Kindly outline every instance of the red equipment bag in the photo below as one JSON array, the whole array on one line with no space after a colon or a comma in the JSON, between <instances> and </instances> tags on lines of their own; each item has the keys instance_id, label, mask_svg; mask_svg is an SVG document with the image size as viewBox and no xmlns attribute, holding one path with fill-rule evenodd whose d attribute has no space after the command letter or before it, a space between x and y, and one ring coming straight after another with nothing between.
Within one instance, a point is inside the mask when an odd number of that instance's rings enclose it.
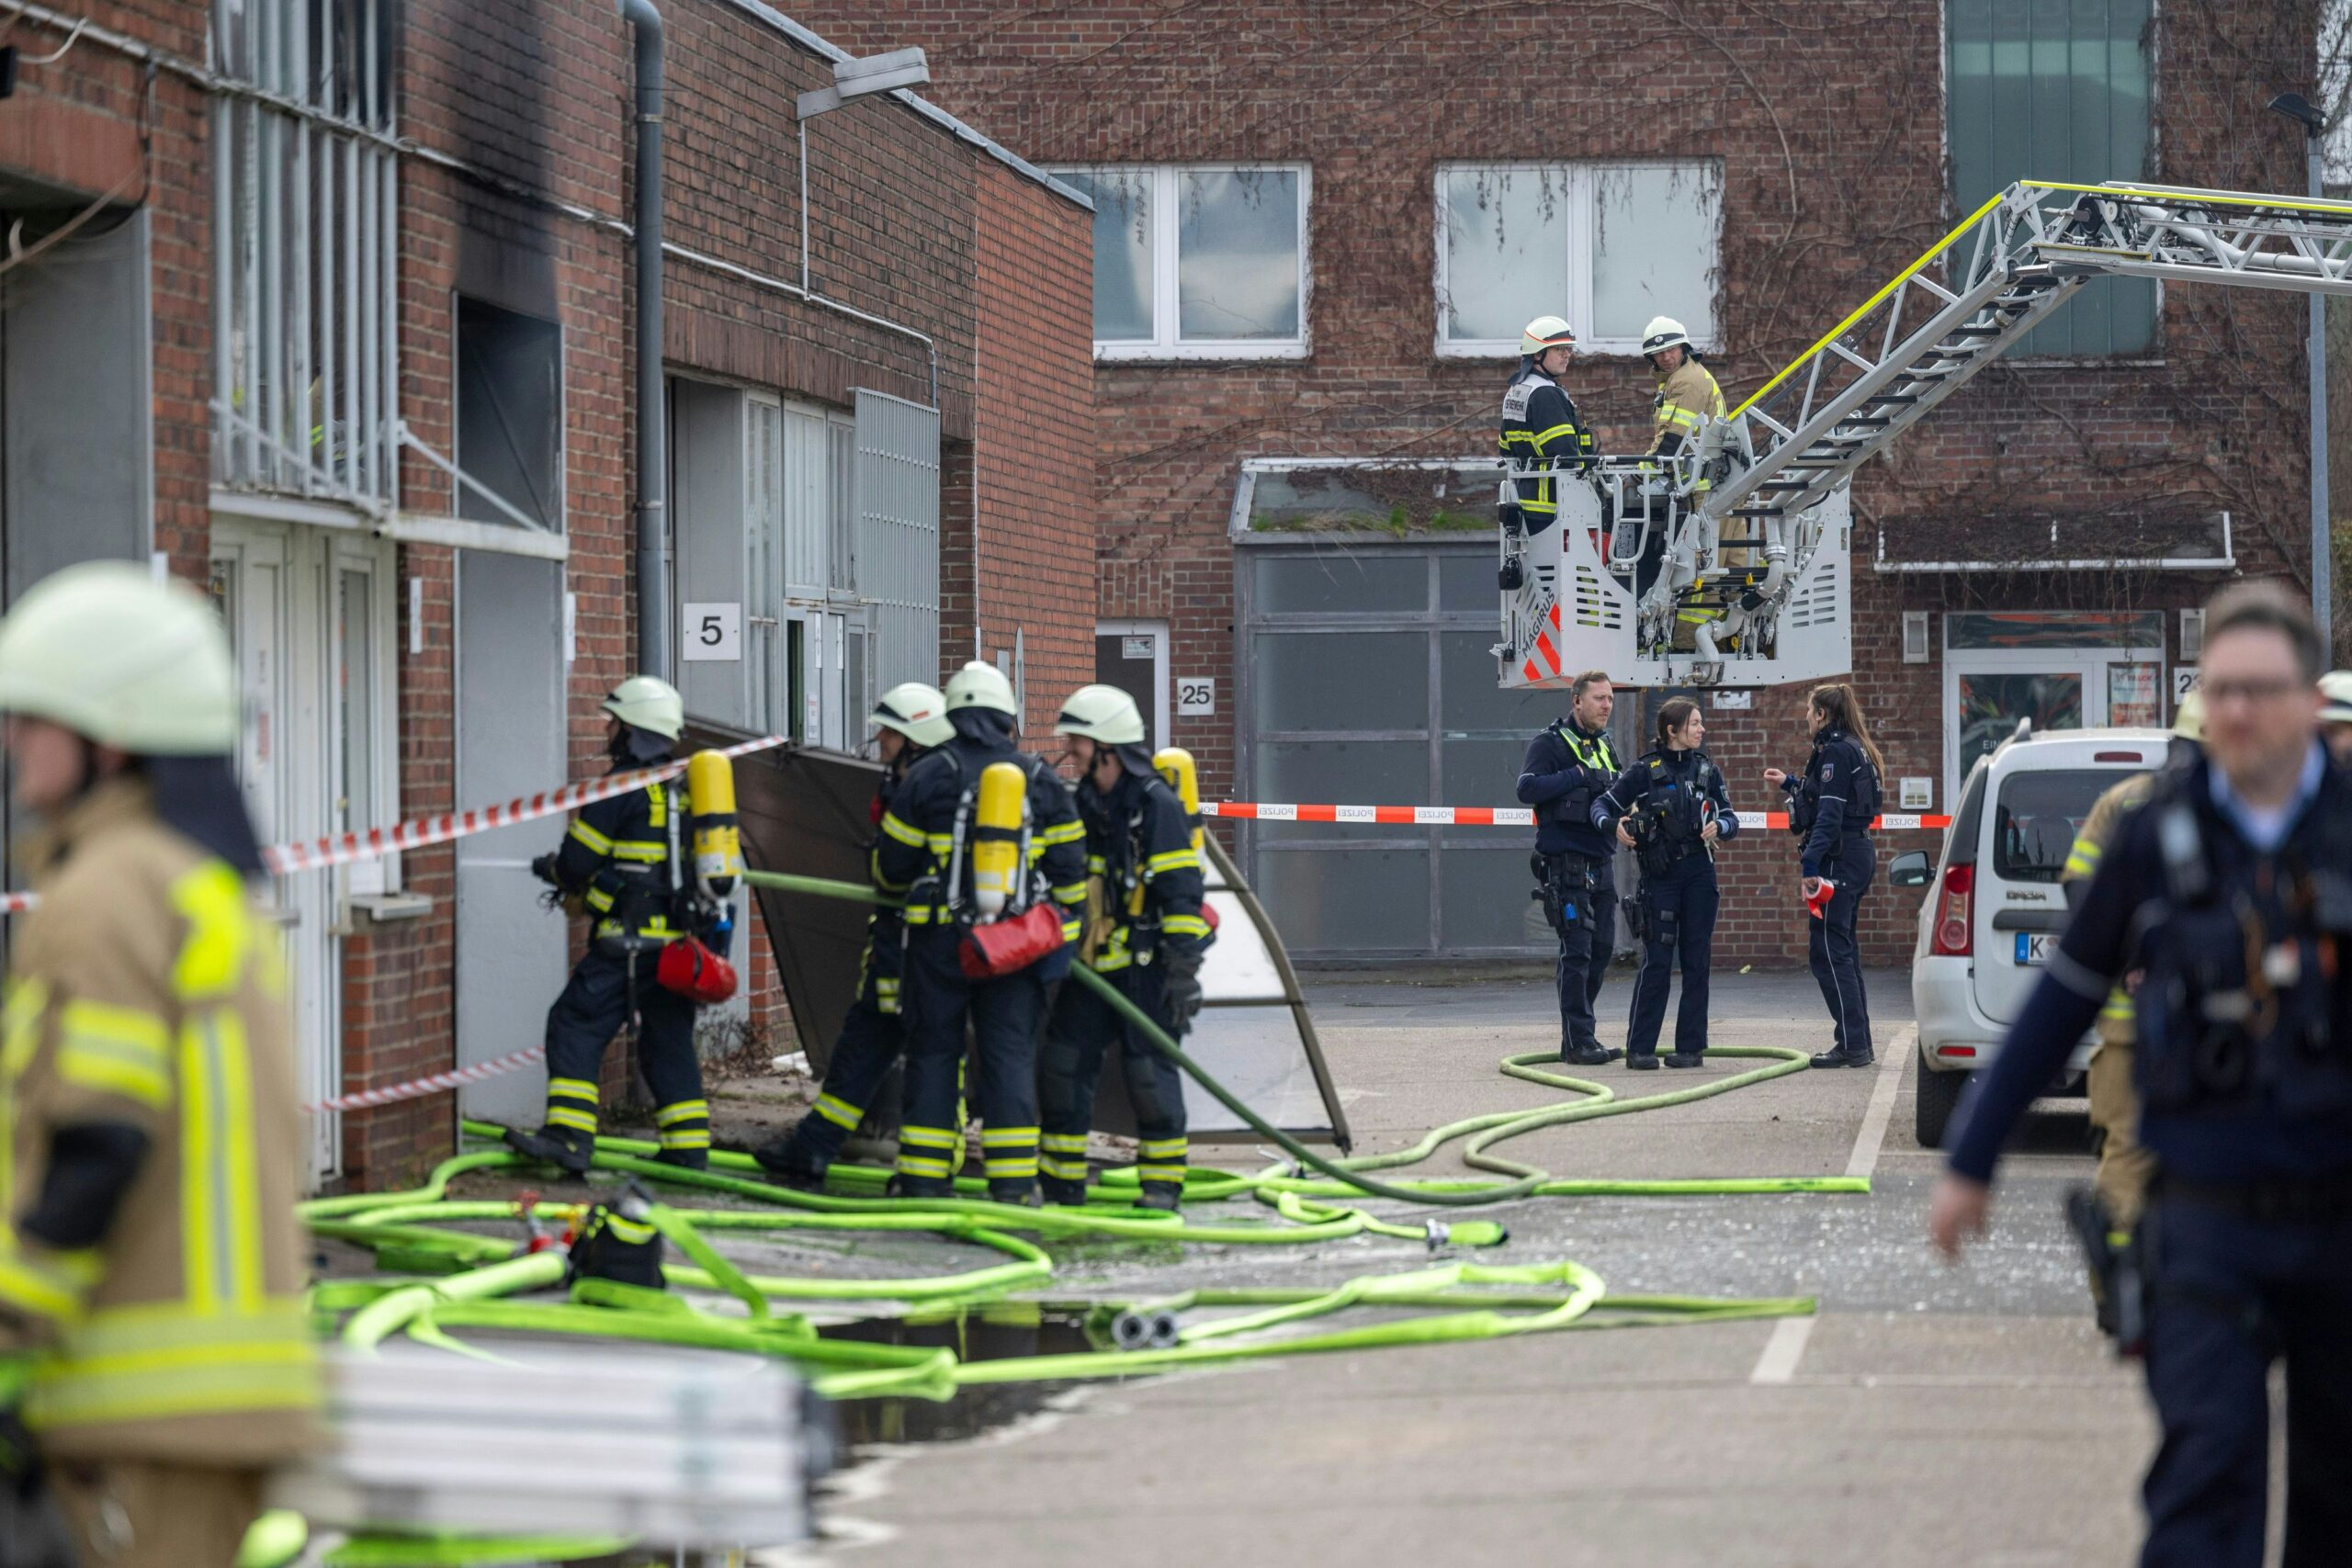
<instances>
[{"instance_id":1,"label":"red equipment bag","mask_svg":"<svg viewBox=\"0 0 2352 1568\"><path fill-rule=\"evenodd\" d=\"M695 937L683 935L664 945L654 973L657 984L702 1006L727 1001L736 992L737 977L732 965Z\"/></svg>"},{"instance_id":2,"label":"red equipment bag","mask_svg":"<svg viewBox=\"0 0 2352 1568\"><path fill-rule=\"evenodd\" d=\"M960 966L967 979L983 980L1013 975L1060 949L1064 942L1061 914L1056 907L1044 903L1034 905L1019 916L969 928L959 949Z\"/></svg>"}]
</instances>

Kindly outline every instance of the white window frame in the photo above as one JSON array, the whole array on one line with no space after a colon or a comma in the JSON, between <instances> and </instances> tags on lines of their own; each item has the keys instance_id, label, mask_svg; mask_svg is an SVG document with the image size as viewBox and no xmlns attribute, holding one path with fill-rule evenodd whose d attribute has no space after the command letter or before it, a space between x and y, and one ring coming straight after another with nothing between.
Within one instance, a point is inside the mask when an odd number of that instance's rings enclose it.
<instances>
[{"instance_id":1,"label":"white window frame","mask_svg":"<svg viewBox=\"0 0 2352 1568\"><path fill-rule=\"evenodd\" d=\"M1305 359L1310 355L1313 278L1310 245L1313 193L1310 164L1259 161L1157 164L1116 164L1064 166L1048 172L1057 175L1151 176L1153 300L1154 338L1150 340L1095 340L1093 355L1098 362L1213 360L1217 361ZM1243 173L1247 172L1289 173L1297 175L1299 194L1296 243L1299 308L1299 334L1289 340L1215 338L1186 340L1180 336L1178 227L1172 220L1179 199L1179 175L1189 173Z\"/></svg>"},{"instance_id":2,"label":"white window frame","mask_svg":"<svg viewBox=\"0 0 2352 1568\"><path fill-rule=\"evenodd\" d=\"M1531 280L1527 316L1560 312L1578 330L1579 354L1639 356L1639 338L1604 338L1589 332L1592 318L1593 205L1596 177L1613 171L1644 168L1685 169L1694 177L1712 180L1716 200L1715 222L1706 272L1711 278L1719 278L1725 178L1720 157L1686 159L1623 159L1577 163L1455 161L1440 163L1433 173L1434 354L1441 358L1496 359L1515 357L1520 353L1518 337L1487 340L1452 339L1448 334L1450 211L1446 188L1451 176L1466 172L1498 175L1555 175L1562 180L1570 220L1566 276L1558 283L1557 305L1547 304L1541 280ZM1700 352L1713 352L1721 345L1721 285L1717 280L1711 310L1716 331L1691 340Z\"/></svg>"}]
</instances>

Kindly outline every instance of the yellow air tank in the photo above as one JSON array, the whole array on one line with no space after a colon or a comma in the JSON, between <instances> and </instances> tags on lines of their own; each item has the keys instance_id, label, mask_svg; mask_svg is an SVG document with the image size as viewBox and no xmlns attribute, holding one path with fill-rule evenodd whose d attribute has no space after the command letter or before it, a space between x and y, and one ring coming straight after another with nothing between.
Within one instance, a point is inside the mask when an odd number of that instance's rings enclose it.
<instances>
[{"instance_id":1,"label":"yellow air tank","mask_svg":"<svg viewBox=\"0 0 2352 1568\"><path fill-rule=\"evenodd\" d=\"M693 824L692 851L695 880L701 890L714 898L726 898L744 870L730 758L717 750L702 750L690 757L686 771L688 807Z\"/></svg>"},{"instance_id":2,"label":"yellow air tank","mask_svg":"<svg viewBox=\"0 0 2352 1568\"><path fill-rule=\"evenodd\" d=\"M1196 852L1203 848L1204 830L1202 824L1197 768L1193 755L1186 749L1171 747L1159 751L1153 758L1154 767L1179 796L1191 827L1191 843Z\"/></svg>"},{"instance_id":3,"label":"yellow air tank","mask_svg":"<svg viewBox=\"0 0 2352 1568\"><path fill-rule=\"evenodd\" d=\"M1021 766L1001 761L983 769L978 786L970 851L975 903L982 920L995 919L1011 903L1022 875L1020 840L1028 779Z\"/></svg>"}]
</instances>

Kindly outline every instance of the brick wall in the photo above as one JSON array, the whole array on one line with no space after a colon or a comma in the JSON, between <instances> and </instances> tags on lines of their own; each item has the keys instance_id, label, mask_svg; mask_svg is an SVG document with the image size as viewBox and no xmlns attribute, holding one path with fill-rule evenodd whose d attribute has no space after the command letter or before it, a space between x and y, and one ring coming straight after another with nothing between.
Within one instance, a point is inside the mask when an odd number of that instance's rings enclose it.
<instances>
[{"instance_id":1,"label":"brick wall","mask_svg":"<svg viewBox=\"0 0 2352 1568\"><path fill-rule=\"evenodd\" d=\"M941 103L1004 132L1040 163L1299 161L1312 164L1310 357L1299 362L1097 366L1100 614L1171 622L1174 672L1234 676L1233 552L1225 534L1238 462L1247 456L1428 456L1488 451L1505 366L1436 359L1431 192L1440 162L1719 158L1724 174L1716 318L1726 350L1713 367L1735 403L1928 246L1951 222L1943 161L1940 7L1902 0L1580 7L1567 28L1557 8L1375 5L1316 17L1269 0L1217 0L1172 9L1129 0L1035 12L917 0L881 10L819 0L798 13L858 52L922 44ZM1942 774L1942 666L1899 662L1900 611L1990 601L2020 607L2175 607L2201 602L2214 582L2183 576L2128 583L2006 577L1905 581L1870 570L1881 520L2126 509L2231 509L2245 572L2301 572L2306 467L2300 299L2183 285L2165 293L2156 364L1997 367L1855 481L1855 677L1894 777ZM2306 83L2314 56L2314 0L2236 7L2185 3L2156 7L2152 177L2182 185L2301 191L2302 144L2247 82ZM1758 836L1725 848L1724 962L1801 964L1805 928L1786 835ZM1767 807L1763 765L1798 766L1805 753L1800 693L1766 691L1750 712L1710 715L1710 743L1743 807ZM1653 378L1638 359L1585 357L1573 372L1573 395L1612 452L1647 446ZM1208 797L1238 795L1230 711L1175 723L1175 739L1200 757ZM1907 955L1917 894L1882 890L1864 905L1864 937L1873 963ZM1936 840L1917 831L1884 837L1881 858ZM1560 308L1536 290L1526 315Z\"/></svg>"}]
</instances>

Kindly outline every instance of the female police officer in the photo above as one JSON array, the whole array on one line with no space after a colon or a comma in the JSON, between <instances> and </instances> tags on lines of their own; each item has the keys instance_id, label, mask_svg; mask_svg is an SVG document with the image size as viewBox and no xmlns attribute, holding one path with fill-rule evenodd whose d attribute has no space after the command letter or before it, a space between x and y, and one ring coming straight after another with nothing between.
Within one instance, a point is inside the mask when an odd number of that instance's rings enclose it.
<instances>
[{"instance_id":1,"label":"female police officer","mask_svg":"<svg viewBox=\"0 0 2352 1568\"><path fill-rule=\"evenodd\" d=\"M1813 1067L1863 1067L1874 1061L1865 991L1859 963L1856 934L1859 904L1876 874L1875 852L1867 832L1882 801L1883 758L1869 735L1851 686L1834 682L1813 689L1807 716L1814 736L1813 751L1801 778L1774 768L1765 770L1766 780L1788 794L1792 830L1801 836L1801 891L1815 917L1808 922L1810 966L1833 1017L1833 1050L1811 1057ZM1819 902L1825 883L1830 893L1826 904Z\"/></svg>"},{"instance_id":2,"label":"female police officer","mask_svg":"<svg viewBox=\"0 0 2352 1568\"><path fill-rule=\"evenodd\" d=\"M1706 1048L1709 966L1720 895L1713 862L1713 845L1739 830L1719 771L1700 747L1705 726L1693 699L1677 696L1661 705L1657 716L1658 747L1628 768L1591 807L1592 823L1637 851L1642 878L1636 902L1643 907L1643 958L1633 998L1626 1066L1637 1070L1657 1068L1656 1046L1676 957L1681 963L1682 987L1670 1067L1698 1067Z\"/></svg>"}]
</instances>

